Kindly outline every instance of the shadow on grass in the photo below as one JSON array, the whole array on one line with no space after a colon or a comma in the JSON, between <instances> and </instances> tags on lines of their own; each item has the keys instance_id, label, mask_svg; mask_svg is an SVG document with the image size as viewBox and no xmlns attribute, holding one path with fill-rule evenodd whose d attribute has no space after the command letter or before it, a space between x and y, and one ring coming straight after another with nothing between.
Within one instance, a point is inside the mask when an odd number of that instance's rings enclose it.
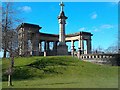
<instances>
[{"instance_id":1,"label":"shadow on grass","mask_svg":"<svg viewBox=\"0 0 120 90\"><path fill-rule=\"evenodd\" d=\"M42 85L53 85L64 84L72 84L81 83L79 82L69 82L65 83L57 83L45 84L39 84Z\"/></svg>"}]
</instances>

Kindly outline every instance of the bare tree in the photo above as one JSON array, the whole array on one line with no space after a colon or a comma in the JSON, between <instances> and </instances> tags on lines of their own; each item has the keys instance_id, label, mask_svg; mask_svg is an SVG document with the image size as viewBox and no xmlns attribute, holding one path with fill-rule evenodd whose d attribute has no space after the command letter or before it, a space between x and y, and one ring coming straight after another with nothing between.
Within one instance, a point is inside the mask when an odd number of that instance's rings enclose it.
<instances>
[{"instance_id":1,"label":"bare tree","mask_svg":"<svg viewBox=\"0 0 120 90\"><path fill-rule=\"evenodd\" d=\"M15 17L17 17L17 13L13 7L13 3L7 2L8 3L3 3L2 12L2 49L4 50L4 54L3 57L6 58L6 56L7 52L12 53L14 48L15 50L17 45L17 32L15 28L16 28L16 26L20 21L21 20ZM14 40L15 38L16 40Z\"/></svg>"},{"instance_id":2,"label":"bare tree","mask_svg":"<svg viewBox=\"0 0 120 90\"><path fill-rule=\"evenodd\" d=\"M2 49L2 6L0 2L0 52Z\"/></svg>"},{"instance_id":3,"label":"bare tree","mask_svg":"<svg viewBox=\"0 0 120 90\"><path fill-rule=\"evenodd\" d=\"M96 48L93 47L92 53L104 53L104 49L100 46L99 46Z\"/></svg>"},{"instance_id":4,"label":"bare tree","mask_svg":"<svg viewBox=\"0 0 120 90\"><path fill-rule=\"evenodd\" d=\"M112 45L108 47L105 51L105 53L113 54L118 53L118 46L116 45Z\"/></svg>"}]
</instances>

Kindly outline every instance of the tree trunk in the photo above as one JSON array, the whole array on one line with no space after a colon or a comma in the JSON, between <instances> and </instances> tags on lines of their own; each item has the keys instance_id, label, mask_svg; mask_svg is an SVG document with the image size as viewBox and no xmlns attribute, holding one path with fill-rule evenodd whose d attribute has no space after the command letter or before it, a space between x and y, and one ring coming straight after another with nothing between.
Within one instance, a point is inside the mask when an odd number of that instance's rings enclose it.
<instances>
[{"instance_id":1,"label":"tree trunk","mask_svg":"<svg viewBox=\"0 0 120 90\"><path fill-rule=\"evenodd\" d=\"M6 58L6 55L7 51L5 47L4 52L3 58Z\"/></svg>"},{"instance_id":2,"label":"tree trunk","mask_svg":"<svg viewBox=\"0 0 120 90\"><path fill-rule=\"evenodd\" d=\"M8 86L12 86L12 81L10 73L8 76Z\"/></svg>"}]
</instances>

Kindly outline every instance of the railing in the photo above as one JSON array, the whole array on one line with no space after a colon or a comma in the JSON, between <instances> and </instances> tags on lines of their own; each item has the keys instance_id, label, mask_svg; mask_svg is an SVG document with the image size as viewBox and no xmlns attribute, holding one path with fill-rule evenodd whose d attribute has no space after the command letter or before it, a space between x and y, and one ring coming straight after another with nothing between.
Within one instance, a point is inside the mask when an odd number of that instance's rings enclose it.
<instances>
[{"instance_id":1,"label":"railing","mask_svg":"<svg viewBox=\"0 0 120 90\"><path fill-rule=\"evenodd\" d=\"M79 59L80 57L80 59L85 61L97 63L102 64L110 64L114 65L112 64L116 65L120 63L120 54L84 54L80 55Z\"/></svg>"},{"instance_id":2,"label":"railing","mask_svg":"<svg viewBox=\"0 0 120 90\"><path fill-rule=\"evenodd\" d=\"M79 57L82 59L107 59L116 57L120 55L120 54L83 54Z\"/></svg>"}]
</instances>

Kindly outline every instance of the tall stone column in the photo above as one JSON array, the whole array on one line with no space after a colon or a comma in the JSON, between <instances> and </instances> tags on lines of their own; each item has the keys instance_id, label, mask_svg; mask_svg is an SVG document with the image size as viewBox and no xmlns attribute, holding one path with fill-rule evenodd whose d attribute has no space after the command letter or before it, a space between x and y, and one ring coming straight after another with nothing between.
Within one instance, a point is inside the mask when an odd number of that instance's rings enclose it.
<instances>
[{"instance_id":1,"label":"tall stone column","mask_svg":"<svg viewBox=\"0 0 120 90\"><path fill-rule=\"evenodd\" d=\"M53 49L57 49L57 41L56 41L54 42L53 43Z\"/></svg>"},{"instance_id":2,"label":"tall stone column","mask_svg":"<svg viewBox=\"0 0 120 90\"><path fill-rule=\"evenodd\" d=\"M48 43L45 41L44 42L44 56L46 56L47 52L46 54L47 46L46 44Z\"/></svg>"},{"instance_id":3,"label":"tall stone column","mask_svg":"<svg viewBox=\"0 0 120 90\"><path fill-rule=\"evenodd\" d=\"M48 50L47 49L47 43L48 42L44 41L44 51Z\"/></svg>"},{"instance_id":4,"label":"tall stone column","mask_svg":"<svg viewBox=\"0 0 120 90\"><path fill-rule=\"evenodd\" d=\"M47 50L48 52L50 48L49 47L49 41L46 42L47 46Z\"/></svg>"},{"instance_id":5,"label":"tall stone column","mask_svg":"<svg viewBox=\"0 0 120 90\"><path fill-rule=\"evenodd\" d=\"M36 35L36 56L40 55L39 54L39 40L37 34Z\"/></svg>"},{"instance_id":6,"label":"tall stone column","mask_svg":"<svg viewBox=\"0 0 120 90\"><path fill-rule=\"evenodd\" d=\"M74 56L74 42L75 41L71 40L71 55Z\"/></svg>"},{"instance_id":7,"label":"tall stone column","mask_svg":"<svg viewBox=\"0 0 120 90\"><path fill-rule=\"evenodd\" d=\"M32 55L32 40L28 40L30 41L29 44L30 55Z\"/></svg>"},{"instance_id":8,"label":"tall stone column","mask_svg":"<svg viewBox=\"0 0 120 90\"><path fill-rule=\"evenodd\" d=\"M58 15L59 25L59 45L57 47L57 55L68 55L68 47L65 42L65 26L67 17L65 15L63 9L64 4L61 2L60 7L61 5L61 9L59 17Z\"/></svg>"},{"instance_id":9,"label":"tall stone column","mask_svg":"<svg viewBox=\"0 0 120 90\"><path fill-rule=\"evenodd\" d=\"M80 38L79 41L79 47L81 50L83 55L84 53L84 42L83 38Z\"/></svg>"},{"instance_id":10,"label":"tall stone column","mask_svg":"<svg viewBox=\"0 0 120 90\"><path fill-rule=\"evenodd\" d=\"M41 54L42 50L42 41L39 41L39 54Z\"/></svg>"},{"instance_id":11,"label":"tall stone column","mask_svg":"<svg viewBox=\"0 0 120 90\"><path fill-rule=\"evenodd\" d=\"M59 26L59 44L61 45L65 45L65 22L61 23L63 21L59 21L60 25Z\"/></svg>"},{"instance_id":12,"label":"tall stone column","mask_svg":"<svg viewBox=\"0 0 120 90\"><path fill-rule=\"evenodd\" d=\"M31 55L39 55L39 42L37 34L34 34L34 36L32 42L32 48L33 54Z\"/></svg>"},{"instance_id":13,"label":"tall stone column","mask_svg":"<svg viewBox=\"0 0 120 90\"><path fill-rule=\"evenodd\" d=\"M90 54L91 52L91 39L88 39L87 42L87 54Z\"/></svg>"},{"instance_id":14,"label":"tall stone column","mask_svg":"<svg viewBox=\"0 0 120 90\"><path fill-rule=\"evenodd\" d=\"M58 54L57 53L57 41L55 41L54 43L53 41L53 45L54 55Z\"/></svg>"},{"instance_id":15,"label":"tall stone column","mask_svg":"<svg viewBox=\"0 0 120 90\"><path fill-rule=\"evenodd\" d=\"M79 46L78 50L78 54L77 52L78 59L80 59L81 52L81 48Z\"/></svg>"}]
</instances>

